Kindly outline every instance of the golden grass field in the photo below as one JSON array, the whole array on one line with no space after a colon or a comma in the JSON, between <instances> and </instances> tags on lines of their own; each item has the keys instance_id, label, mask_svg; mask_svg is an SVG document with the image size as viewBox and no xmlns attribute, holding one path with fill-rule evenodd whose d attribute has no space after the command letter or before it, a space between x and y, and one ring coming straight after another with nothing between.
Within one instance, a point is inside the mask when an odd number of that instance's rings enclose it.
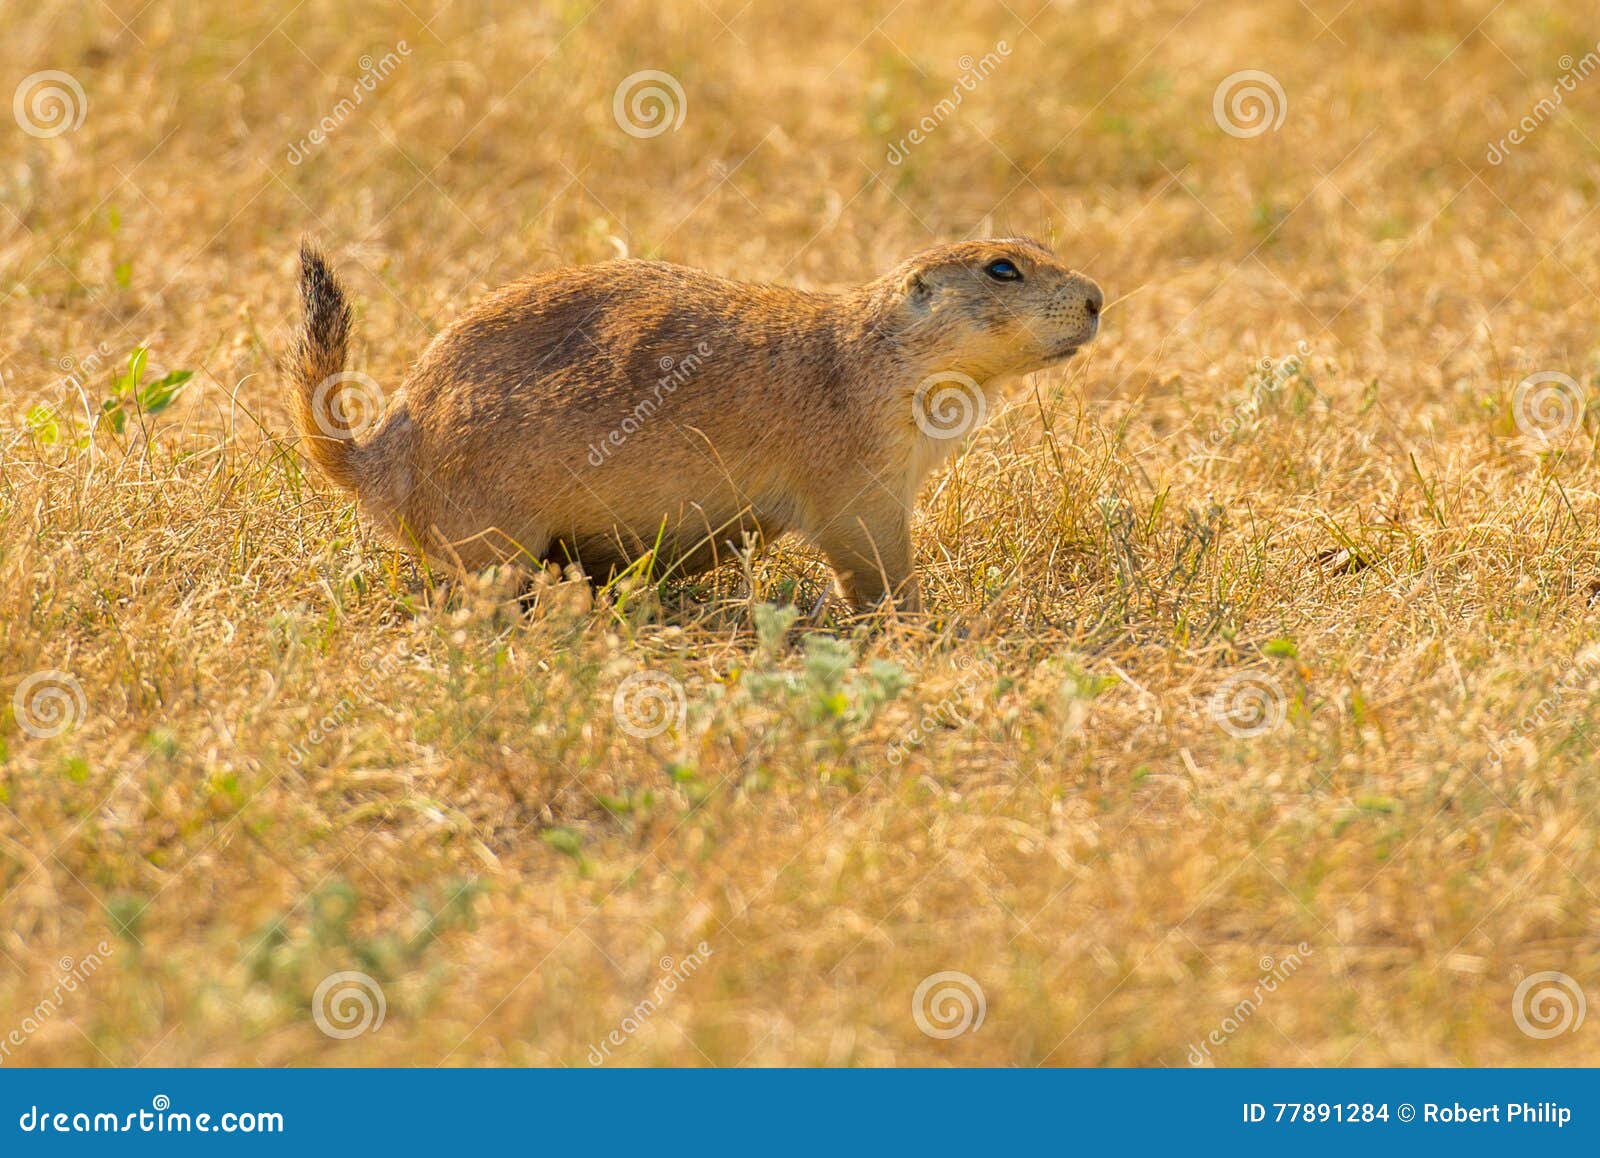
<instances>
[{"instance_id":1,"label":"golden grass field","mask_svg":"<svg viewBox=\"0 0 1600 1158\"><path fill-rule=\"evenodd\" d=\"M65 110L17 98L0 135L0 1065L1568 1065L1600 1062L1600 1024L1578 1022L1579 994L1600 995L1599 567L1594 390L1600 370L1600 81L1594 8L1480 0L922 4L680 2L211 4L0 0L0 98L47 69ZM385 545L298 455L278 364L298 323L296 247L303 232L325 245L359 305L353 366L392 390L429 339L486 289L531 272L628 253L816 288L861 282L929 243L996 234L1037 234L1108 290L1103 337L1066 368L1040 375L924 491L916 535L927 617L852 624L834 609L793 623L761 605L813 606L828 574L798 542L702 583L606 590L552 580L525 616L500 580L443 588ZM653 68L681 86L681 123L648 137L624 132L612 109L622 79ZM619 685L644 670L667 701L659 732L614 709ZM1268 107L1237 123L1218 86L1247 69ZM364 1025L357 994L317 988L347 970L370 977ZM149 361L131 392L116 387L137 347ZM888 152L926 117L934 127L893 163Z\"/></svg>"}]
</instances>

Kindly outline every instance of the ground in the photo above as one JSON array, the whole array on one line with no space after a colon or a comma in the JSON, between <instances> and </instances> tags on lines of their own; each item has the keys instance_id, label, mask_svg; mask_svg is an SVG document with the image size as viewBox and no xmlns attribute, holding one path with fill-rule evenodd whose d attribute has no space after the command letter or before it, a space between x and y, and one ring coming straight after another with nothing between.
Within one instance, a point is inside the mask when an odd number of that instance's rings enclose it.
<instances>
[{"instance_id":1,"label":"ground","mask_svg":"<svg viewBox=\"0 0 1600 1158\"><path fill-rule=\"evenodd\" d=\"M1468 0L939 4L704 2L167 4L7 1L0 77L0 307L0 1065L1156 1065L1595 1064L1600 1028L1581 1019L1600 974L1596 437L1600 28L1569 7ZM798 542L693 585L547 583L528 613L496 576L447 591L391 550L298 455L279 362L297 322L296 248L303 232L325 245L359 303L353 368L390 391L432 335L494 285L531 272L630 253L815 288L862 281L929 243L993 234L1039 235L1108 291L1102 339L1068 367L1039 375L926 487L916 530L927 617L853 624L815 603L827 573Z\"/></svg>"}]
</instances>

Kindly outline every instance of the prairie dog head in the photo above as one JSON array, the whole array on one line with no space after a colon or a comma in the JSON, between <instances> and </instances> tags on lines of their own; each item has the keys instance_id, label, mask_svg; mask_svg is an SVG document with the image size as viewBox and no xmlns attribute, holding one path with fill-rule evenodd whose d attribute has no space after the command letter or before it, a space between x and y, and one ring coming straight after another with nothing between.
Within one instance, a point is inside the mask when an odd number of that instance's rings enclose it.
<instances>
[{"instance_id":1,"label":"prairie dog head","mask_svg":"<svg viewBox=\"0 0 1600 1158\"><path fill-rule=\"evenodd\" d=\"M1028 239L1008 238L962 242L932 248L905 261L882 280L886 308L885 329L892 331L900 348L927 370L963 373L981 382L1034 371L1067 358L1096 336L1104 293L1093 280L1071 269L1042 244Z\"/></svg>"}]
</instances>

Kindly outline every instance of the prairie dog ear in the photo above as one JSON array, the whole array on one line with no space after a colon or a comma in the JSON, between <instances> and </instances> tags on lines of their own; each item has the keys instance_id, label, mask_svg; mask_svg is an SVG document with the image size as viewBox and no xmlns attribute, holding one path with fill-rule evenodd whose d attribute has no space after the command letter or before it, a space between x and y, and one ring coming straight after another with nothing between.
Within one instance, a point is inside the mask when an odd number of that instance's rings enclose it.
<instances>
[{"instance_id":1,"label":"prairie dog ear","mask_svg":"<svg viewBox=\"0 0 1600 1158\"><path fill-rule=\"evenodd\" d=\"M900 285L900 291L907 304L920 311L928 308L932 301L933 293L931 286L921 271L913 270L905 274Z\"/></svg>"}]
</instances>

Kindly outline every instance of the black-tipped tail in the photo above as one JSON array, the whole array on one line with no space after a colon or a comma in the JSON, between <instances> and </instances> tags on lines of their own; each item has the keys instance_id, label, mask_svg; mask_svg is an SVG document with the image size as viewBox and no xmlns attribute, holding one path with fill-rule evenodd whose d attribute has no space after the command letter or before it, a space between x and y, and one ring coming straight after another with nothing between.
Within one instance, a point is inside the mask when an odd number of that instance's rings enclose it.
<instances>
[{"instance_id":1,"label":"black-tipped tail","mask_svg":"<svg viewBox=\"0 0 1600 1158\"><path fill-rule=\"evenodd\" d=\"M349 389L360 389L358 376L344 374L352 313L342 288L321 252L308 240L301 241L301 270L300 285L304 317L291 368L294 384L293 399L297 422L309 456L335 484L353 491L357 489L354 432L347 420L350 399L342 397Z\"/></svg>"}]
</instances>

